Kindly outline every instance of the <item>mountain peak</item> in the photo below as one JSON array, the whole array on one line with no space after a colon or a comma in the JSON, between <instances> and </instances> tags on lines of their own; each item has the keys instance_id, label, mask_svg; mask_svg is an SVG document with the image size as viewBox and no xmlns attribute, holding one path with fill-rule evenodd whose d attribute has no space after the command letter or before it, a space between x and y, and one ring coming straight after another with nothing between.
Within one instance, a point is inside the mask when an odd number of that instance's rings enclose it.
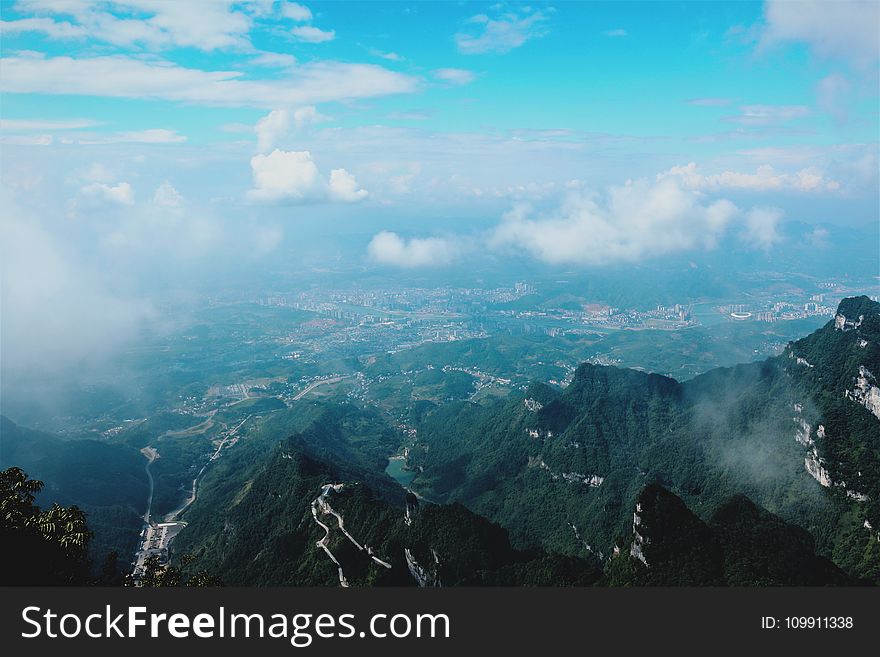
<instances>
[{"instance_id":1,"label":"mountain peak","mask_svg":"<svg viewBox=\"0 0 880 657\"><path fill-rule=\"evenodd\" d=\"M876 336L880 331L880 303L873 301L868 296L862 296L846 298L840 302L835 318L835 329L845 331L858 329Z\"/></svg>"}]
</instances>

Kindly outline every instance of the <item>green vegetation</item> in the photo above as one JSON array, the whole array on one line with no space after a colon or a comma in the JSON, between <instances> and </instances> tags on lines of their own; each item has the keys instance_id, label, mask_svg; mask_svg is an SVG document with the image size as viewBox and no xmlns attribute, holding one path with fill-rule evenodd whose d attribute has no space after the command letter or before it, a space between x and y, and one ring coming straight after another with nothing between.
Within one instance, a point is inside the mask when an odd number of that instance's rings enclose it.
<instances>
[{"instance_id":1,"label":"green vegetation","mask_svg":"<svg viewBox=\"0 0 880 657\"><path fill-rule=\"evenodd\" d=\"M155 571L153 586L212 581L202 571L213 573L226 585L338 585L340 575L318 540L338 558L351 585L589 585L811 585L880 581L880 423L870 390L880 373L880 305L862 297L843 301L837 319L764 361L711 370L684 382L656 374L572 361L593 355L599 337L561 338L529 336L434 343L366 359L332 362L336 374L362 370L363 376L350 376L293 402L303 383L293 372L331 367L331 358L319 365L287 361L259 372L250 362L228 363L192 385L215 384L211 405L188 400L187 411L155 413L104 432L99 440L67 440L22 428L2 417L2 467L20 466L50 483L38 499L79 506L94 531L91 556L132 553L148 493L146 460L138 450L149 445L159 453L150 467L154 482L152 513L155 518L181 506L202 466L197 499L182 515L188 527L174 540L174 569ZM227 338L253 335L262 316L279 332L278 315L258 309L221 333ZM387 475L388 456L404 450L417 499ZM321 498L343 517L353 544L322 505L317 523L311 509L326 484L343 484ZM640 546L648 566L630 556L636 503L649 541ZM193 342L212 341L215 328L206 323L191 335ZM293 313L290 321L316 322L315 331L331 320ZM567 387L527 381L530 377L559 380L570 377ZM234 429L236 433L217 460L208 460Z\"/></svg>"},{"instance_id":2,"label":"green vegetation","mask_svg":"<svg viewBox=\"0 0 880 657\"><path fill-rule=\"evenodd\" d=\"M607 566L605 584L620 586L802 586L851 585L857 583L828 560L814 554L814 539L807 531L786 522L756 505L742 495L735 496L723 504L706 524L690 511L681 499L658 485L648 485L639 494L634 514L631 542L626 542Z\"/></svg>"},{"instance_id":3,"label":"green vegetation","mask_svg":"<svg viewBox=\"0 0 880 657\"><path fill-rule=\"evenodd\" d=\"M510 530L513 543L521 548L538 547L583 556L587 545L598 554L610 554L616 536L626 532L637 494L647 483L660 483L677 493L705 521L731 496L742 493L785 520L803 527L815 537L819 554L834 559L853 576L878 580L877 536L863 522L879 527L876 478L880 470L878 421L864 406L843 394L855 387L860 366L879 372L877 321L879 305L863 298L842 303L841 312L861 325L848 331L836 330L833 322L791 347L792 357L787 353L763 362L712 371L682 384L661 376L585 364L579 367L571 385L563 391L534 385L525 394L494 402L449 404L429 410L418 425L418 439L410 451L409 466L423 470L412 484L427 497L441 502L459 502ZM811 425L811 436L834 484L825 490L803 467L810 448L795 440L801 418ZM593 475L603 478L599 486L580 483ZM827 438L818 437L816 426L823 423ZM813 367L797 363L797 357L805 357ZM846 495L853 488L863 499Z\"/></svg>"},{"instance_id":4,"label":"green vegetation","mask_svg":"<svg viewBox=\"0 0 880 657\"><path fill-rule=\"evenodd\" d=\"M0 468L18 467L47 483L36 496L37 503L44 504L52 502L64 505L76 505L87 517L94 536L90 544L92 558L98 561L114 550L127 555L135 550L148 495L148 482L145 470L146 460L137 450L129 446L89 440L62 440L52 435L20 427L5 417L0 417L0 433L2 444L0 451Z\"/></svg>"},{"instance_id":5,"label":"green vegetation","mask_svg":"<svg viewBox=\"0 0 880 657\"><path fill-rule=\"evenodd\" d=\"M21 469L13 467L0 472L0 542L4 547L4 557L0 563L0 584L5 586L14 585L42 586L47 585L82 585L90 582L89 571L88 550L91 534L87 528L85 515L77 506L64 507L54 503L49 510L42 510L34 502L43 487L43 482L29 478Z\"/></svg>"},{"instance_id":6,"label":"green vegetation","mask_svg":"<svg viewBox=\"0 0 880 657\"><path fill-rule=\"evenodd\" d=\"M505 530L458 505L447 507L427 505L420 509L414 498L409 498L411 524L406 524L404 492L387 478L357 467L317 457L314 427L304 433L282 441L256 463L233 485L226 485L231 469L219 468L207 479L205 491L186 516L189 524L175 546L196 556L198 564L219 575L226 585L338 585L337 567L316 544L324 533L311 515L311 501L318 497L324 483L345 483L345 487L329 499L334 509L344 517L347 530L392 566L388 569L376 563L338 530L333 532L328 547L344 567L346 578L351 585L415 585L406 558L407 549L429 574L430 581L445 585L592 584L601 573L595 561L513 550ZM321 435L328 431L328 418L321 418ZM327 514L323 521L331 525L336 521ZM346 420L338 417L340 429Z\"/></svg>"}]
</instances>

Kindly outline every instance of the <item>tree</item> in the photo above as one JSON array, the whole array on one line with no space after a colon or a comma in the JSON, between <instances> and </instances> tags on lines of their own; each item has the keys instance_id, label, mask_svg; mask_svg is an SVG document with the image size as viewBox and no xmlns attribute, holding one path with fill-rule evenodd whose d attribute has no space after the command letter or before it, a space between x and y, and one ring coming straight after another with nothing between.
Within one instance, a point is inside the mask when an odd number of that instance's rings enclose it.
<instances>
[{"instance_id":1,"label":"tree","mask_svg":"<svg viewBox=\"0 0 880 657\"><path fill-rule=\"evenodd\" d=\"M36 496L43 488L43 482L29 478L20 468L14 467L0 472L0 544L4 545L5 558L0 563L0 585L84 585L89 583L88 547L92 535L87 526L85 514L76 506L64 507L56 504L44 511L34 503Z\"/></svg>"},{"instance_id":2,"label":"tree","mask_svg":"<svg viewBox=\"0 0 880 657\"><path fill-rule=\"evenodd\" d=\"M138 579L128 575L125 582L125 586L140 586L153 588L164 587L198 587L221 586L220 580L203 570L190 574L184 571L194 562L194 558L188 555L182 555L179 559L181 567L170 565L163 565L158 556L152 555L145 559L142 573Z\"/></svg>"}]
</instances>

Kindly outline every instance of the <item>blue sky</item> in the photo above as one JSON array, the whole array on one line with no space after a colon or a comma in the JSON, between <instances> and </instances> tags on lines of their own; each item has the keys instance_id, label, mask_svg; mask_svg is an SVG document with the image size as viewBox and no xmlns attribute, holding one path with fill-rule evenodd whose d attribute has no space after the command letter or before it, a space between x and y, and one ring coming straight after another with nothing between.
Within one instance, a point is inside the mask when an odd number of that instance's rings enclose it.
<instances>
[{"instance_id":1,"label":"blue sky","mask_svg":"<svg viewBox=\"0 0 880 657\"><path fill-rule=\"evenodd\" d=\"M256 250L269 249L309 227L350 227L382 237L364 252L365 261L403 266L448 266L469 251L502 247L545 262L594 265L611 260L635 260L714 245L727 232L738 230L759 249L780 245L782 222L861 224L877 221L878 83L878 4L873 2L569 2L551 3L353 2L90 0L19 0L2 3L2 92L3 198L13 216L28 214L48 233L73 244L103 245L103 258L163 251L161 240L191 235L191 251L257 234ZM660 249L642 243L659 232L678 236ZM721 218L709 216L719 203L731 205ZM548 233L567 244L543 243Z\"/></svg>"},{"instance_id":2,"label":"blue sky","mask_svg":"<svg viewBox=\"0 0 880 657\"><path fill-rule=\"evenodd\" d=\"M268 282L277 273L343 266L361 271L430 271L437 276L470 271L487 256L565 270L637 264L697 253L722 258L730 245L770 257L791 246L828 249L854 228L878 222L878 2L517 3L319 2L196 0L2 0L0 32L0 245L4 366L39 371L108 354L147 326L167 326L175 320L162 311L170 293L180 303L210 282L222 287L242 271ZM787 231L786 222L807 224L804 230Z\"/></svg>"}]
</instances>

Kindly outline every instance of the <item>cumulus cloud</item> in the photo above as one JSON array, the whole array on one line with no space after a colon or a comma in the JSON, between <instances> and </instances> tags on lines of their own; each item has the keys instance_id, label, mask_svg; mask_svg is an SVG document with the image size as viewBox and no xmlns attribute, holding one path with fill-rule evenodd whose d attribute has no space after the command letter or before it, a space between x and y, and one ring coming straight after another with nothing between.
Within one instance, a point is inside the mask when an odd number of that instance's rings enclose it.
<instances>
[{"instance_id":1,"label":"cumulus cloud","mask_svg":"<svg viewBox=\"0 0 880 657\"><path fill-rule=\"evenodd\" d=\"M170 182L164 180L157 188L153 196L153 204L157 206L168 208L177 208L181 206L183 202L183 197L173 186Z\"/></svg>"},{"instance_id":2,"label":"cumulus cloud","mask_svg":"<svg viewBox=\"0 0 880 657\"><path fill-rule=\"evenodd\" d=\"M521 46L531 39L542 37L549 33L547 23L551 9L516 12L506 12L494 20L485 14L478 14L467 20L468 28L454 36L459 52L465 55L491 53L506 53Z\"/></svg>"},{"instance_id":3,"label":"cumulus cloud","mask_svg":"<svg viewBox=\"0 0 880 657\"><path fill-rule=\"evenodd\" d=\"M273 110L266 116L260 119L255 125L254 130L257 136L257 147L258 151L263 152L270 150L276 142L278 138L286 134L290 126L290 118L288 110Z\"/></svg>"},{"instance_id":4,"label":"cumulus cloud","mask_svg":"<svg viewBox=\"0 0 880 657\"><path fill-rule=\"evenodd\" d=\"M124 205L133 205L134 201L134 197L133 190L130 184L126 182L121 182L115 185L111 185L103 183L92 183L81 188L79 194L83 198L94 201Z\"/></svg>"},{"instance_id":5,"label":"cumulus cloud","mask_svg":"<svg viewBox=\"0 0 880 657\"><path fill-rule=\"evenodd\" d=\"M447 238L435 237L403 239L395 232L383 231L374 236L368 246L368 255L374 262L385 265L404 268L430 267L448 264L456 258L458 249L454 241Z\"/></svg>"},{"instance_id":6,"label":"cumulus cloud","mask_svg":"<svg viewBox=\"0 0 880 657\"><path fill-rule=\"evenodd\" d=\"M769 0L765 4L765 25L760 44L765 47L779 42L796 41L807 43L818 56L840 58L854 63L859 66L875 64L880 56L880 33L877 28L880 23L880 4L873 1L861 1L839 0L832 2L825 0L804 0L797 2L782 0Z\"/></svg>"},{"instance_id":7,"label":"cumulus cloud","mask_svg":"<svg viewBox=\"0 0 880 657\"><path fill-rule=\"evenodd\" d=\"M300 129L309 124L315 123L328 119L316 111L315 106L306 106L292 111L285 109L277 109L272 111L266 116L260 119L255 125L254 130L257 136L257 149L261 152L268 151L293 128Z\"/></svg>"},{"instance_id":8,"label":"cumulus cloud","mask_svg":"<svg viewBox=\"0 0 880 657\"><path fill-rule=\"evenodd\" d=\"M332 200L344 202L356 202L362 200L368 195L367 191L359 188L355 177L344 169L334 169L331 173L329 182L322 177L309 151L285 151L276 149L269 154L261 154L254 156L251 160L254 187L248 193L248 198L255 201L268 202L312 202L324 200Z\"/></svg>"},{"instance_id":9,"label":"cumulus cloud","mask_svg":"<svg viewBox=\"0 0 880 657\"><path fill-rule=\"evenodd\" d=\"M350 203L357 202L366 198L368 194L367 190L359 188L356 178L344 169L332 169L329 181L329 191L331 198L344 202Z\"/></svg>"},{"instance_id":10,"label":"cumulus cloud","mask_svg":"<svg viewBox=\"0 0 880 657\"><path fill-rule=\"evenodd\" d=\"M291 28L291 33L299 40L310 43L321 43L333 40L335 37L335 30L323 30L314 26L306 25Z\"/></svg>"},{"instance_id":11,"label":"cumulus cloud","mask_svg":"<svg viewBox=\"0 0 880 657\"><path fill-rule=\"evenodd\" d=\"M837 181L829 179L819 170L813 167L804 168L792 174L779 172L771 166L766 164L758 166L754 173L726 171L717 174L705 175L699 171L696 164L692 162L686 165L673 167L666 172L658 174L658 179L675 177L687 188L695 190L716 190L727 188L755 191L768 191L788 189L803 192L836 191L840 189L840 185Z\"/></svg>"},{"instance_id":12,"label":"cumulus cloud","mask_svg":"<svg viewBox=\"0 0 880 657\"><path fill-rule=\"evenodd\" d=\"M311 62L289 69L284 76L270 79L242 79L242 71L211 71L181 66L165 60L117 56L74 58L66 56L42 57L19 55L2 58L3 74L0 78L0 91L7 93L39 93L55 95L86 95L125 98L159 99L217 106L241 106L274 108L303 106L317 103L412 92L418 88L418 80L411 76L391 71L376 65L339 62Z\"/></svg>"},{"instance_id":13,"label":"cumulus cloud","mask_svg":"<svg viewBox=\"0 0 880 657\"><path fill-rule=\"evenodd\" d=\"M506 214L490 239L490 245L496 248L513 248L524 251L545 262L556 264L566 263L596 265L625 261L635 261L699 247L713 248L739 210L730 202L722 199L708 204L699 194L685 189L672 179L662 179L653 183L643 180L612 188L604 199L580 193L571 193L559 209L543 216L535 217L529 204L519 204Z\"/></svg>"},{"instance_id":14,"label":"cumulus cloud","mask_svg":"<svg viewBox=\"0 0 880 657\"><path fill-rule=\"evenodd\" d=\"M774 208L755 208L746 213L745 224L744 241L751 246L766 250L783 240L778 230L778 225L783 215L781 210Z\"/></svg>"},{"instance_id":15,"label":"cumulus cloud","mask_svg":"<svg viewBox=\"0 0 880 657\"><path fill-rule=\"evenodd\" d=\"M106 183L113 182L117 177L115 173L103 163L99 162L95 162L88 166L78 169L73 172L72 179L87 182L102 182Z\"/></svg>"}]
</instances>

